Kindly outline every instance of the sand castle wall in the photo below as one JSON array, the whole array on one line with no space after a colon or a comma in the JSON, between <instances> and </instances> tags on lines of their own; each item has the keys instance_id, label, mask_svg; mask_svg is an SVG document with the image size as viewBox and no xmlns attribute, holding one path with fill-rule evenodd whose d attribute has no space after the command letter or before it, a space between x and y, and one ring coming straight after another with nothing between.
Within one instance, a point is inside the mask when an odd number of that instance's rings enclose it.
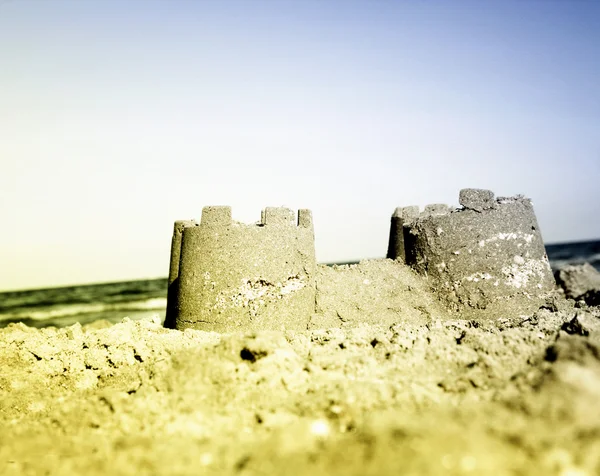
<instances>
[{"instance_id":1,"label":"sand castle wall","mask_svg":"<svg viewBox=\"0 0 600 476\"><path fill-rule=\"evenodd\" d=\"M463 208L453 210L446 205L429 205L417 217L414 206L397 209L392 217L391 244L388 257L403 261L429 280L435 292L450 310L458 312L465 318L487 319L516 317L536 310L554 287L554 281L535 214L530 200L522 197L501 198L495 199L491 190L465 189L460 192L459 201ZM394 229L394 215L401 226L397 223Z\"/></svg>"},{"instance_id":2,"label":"sand castle wall","mask_svg":"<svg viewBox=\"0 0 600 476\"><path fill-rule=\"evenodd\" d=\"M179 268L181 249L183 231L186 227L199 225L195 220L179 220L174 223L174 227L171 245L170 261L168 281L167 305L165 323L165 327L171 328L175 328L175 319L178 312L178 299L177 301L179 282Z\"/></svg>"},{"instance_id":3,"label":"sand castle wall","mask_svg":"<svg viewBox=\"0 0 600 476\"><path fill-rule=\"evenodd\" d=\"M294 212L286 208L267 208L262 212L261 221L253 226L232 221L231 207L204 207L200 224L181 222L180 257L177 257L177 223L174 235L169 281L176 291L176 297L169 296L170 313L167 325L182 330L188 328L224 332L236 330L269 329L305 329L315 308L315 275L316 267L312 213L308 210L299 210L297 220Z\"/></svg>"},{"instance_id":4,"label":"sand castle wall","mask_svg":"<svg viewBox=\"0 0 600 476\"><path fill-rule=\"evenodd\" d=\"M419 207L415 206L411 206L407 207L397 207L391 218L390 232L387 257L401 262L406 264L404 233L404 224L407 224L419 216Z\"/></svg>"}]
</instances>

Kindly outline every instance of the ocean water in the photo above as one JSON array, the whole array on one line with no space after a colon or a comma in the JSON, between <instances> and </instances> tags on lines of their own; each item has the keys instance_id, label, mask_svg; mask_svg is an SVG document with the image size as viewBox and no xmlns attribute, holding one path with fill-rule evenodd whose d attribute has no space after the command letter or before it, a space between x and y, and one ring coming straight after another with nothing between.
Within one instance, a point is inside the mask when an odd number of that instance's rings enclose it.
<instances>
[{"instance_id":1,"label":"ocean water","mask_svg":"<svg viewBox=\"0 0 600 476\"><path fill-rule=\"evenodd\" d=\"M84 324L103 319L113 322L120 322L125 316L131 319L158 316L164 320L167 292L167 279L159 279L87 285L35 290L5 292L0 294L0 328L14 322L22 322L31 327L67 326L77 322ZM594 241L545 245L552 268L556 270L568 264L579 264L588 262L600 271L600 240Z\"/></svg>"},{"instance_id":2,"label":"ocean water","mask_svg":"<svg viewBox=\"0 0 600 476\"><path fill-rule=\"evenodd\" d=\"M559 244L550 244L546 245L546 251L552 267L555 270L559 269L568 264L582 264L587 262L600 271L600 240L578 242Z\"/></svg>"},{"instance_id":3,"label":"ocean water","mask_svg":"<svg viewBox=\"0 0 600 476\"><path fill-rule=\"evenodd\" d=\"M22 322L31 327L66 326L79 322L85 324L101 319L105 319L111 322L118 322L124 317L135 319L159 315L164 318L166 302L167 278L159 279L97 284L35 290L15 291L0 293L0 327L4 327L12 322Z\"/></svg>"}]
</instances>

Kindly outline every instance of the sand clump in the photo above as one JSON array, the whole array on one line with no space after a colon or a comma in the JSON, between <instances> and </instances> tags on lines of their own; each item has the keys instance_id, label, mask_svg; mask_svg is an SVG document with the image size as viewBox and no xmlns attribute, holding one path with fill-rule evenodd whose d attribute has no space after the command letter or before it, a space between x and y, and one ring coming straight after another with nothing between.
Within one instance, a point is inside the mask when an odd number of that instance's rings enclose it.
<instances>
[{"instance_id":1,"label":"sand clump","mask_svg":"<svg viewBox=\"0 0 600 476\"><path fill-rule=\"evenodd\" d=\"M417 275L386 260L335 269L319 268L318 272L329 277L317 292L317 312L305 331L264 331L222 334L194 330L178 331L163 328L160 319L36 329L15 323L0 331L0 474L314 474L523 474L592 475L600 473L600 413L596 409L600 394L600 309L596 307L575 308L574 302L557 297L520 322L485 324L449 318Z\"/></svg>"},{"instance_id":2,"label":"sand clump","mask_svg":"<svg viewBox=\"0 0 600 476\"><path fill-rule=\"evenodd\" d=\"M564 292L566 297L572 299L583 302L589 305L600 305L600 272L588 263L577 265L567 265L555 273L557 283Z\"/></svg>"}]
</instances>

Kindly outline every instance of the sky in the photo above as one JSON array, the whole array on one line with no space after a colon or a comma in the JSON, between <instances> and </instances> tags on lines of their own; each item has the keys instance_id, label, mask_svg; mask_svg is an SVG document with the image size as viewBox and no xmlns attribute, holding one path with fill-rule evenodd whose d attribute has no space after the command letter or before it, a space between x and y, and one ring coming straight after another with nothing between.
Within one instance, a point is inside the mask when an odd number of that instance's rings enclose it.
<instances>
[{"instance_id":1,"label":"sky","mask_svg":"<svg viewBox=\"0 0 600 476\"><path fill-rule=\"evenodd\" d=\"M600 2L589 0L388 1L378 0L159 1L145 0L0 0L0 290L22 289L167 276L173 221L200 217L203 205L232 205L234 219L252 224L266 205L313 209L317 259L326 262L385 256L391 214L397 206L443 203L457 205L460 188L487 188L502 196L523 194L532 199L545 242L600 239Z\"/></svg>"}]
</instances>

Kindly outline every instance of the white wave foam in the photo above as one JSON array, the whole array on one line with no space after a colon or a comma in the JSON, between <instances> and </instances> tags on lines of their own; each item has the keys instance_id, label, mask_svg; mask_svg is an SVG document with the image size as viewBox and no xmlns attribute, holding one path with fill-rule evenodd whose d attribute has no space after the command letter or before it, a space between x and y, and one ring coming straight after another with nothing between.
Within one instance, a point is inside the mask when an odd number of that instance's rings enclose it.
<instances>
[{"instance_id":1,"label":"white wave foam","mask_svg":"<svg viewBox=\"0 0 600 476\"><path fill-rule=\"evenodd\" d=\"M132 301L117 303L70 304L70 305L52 306L40 309L22 309L17 312L12 313L0 314L0 321L24 319L30 319L40 321L56 318L63 317L95 313L114 312L119 312L153 310L164 310L166 307L166 298L154 298L141 301Z\"/></svg>"}]
</instances>

